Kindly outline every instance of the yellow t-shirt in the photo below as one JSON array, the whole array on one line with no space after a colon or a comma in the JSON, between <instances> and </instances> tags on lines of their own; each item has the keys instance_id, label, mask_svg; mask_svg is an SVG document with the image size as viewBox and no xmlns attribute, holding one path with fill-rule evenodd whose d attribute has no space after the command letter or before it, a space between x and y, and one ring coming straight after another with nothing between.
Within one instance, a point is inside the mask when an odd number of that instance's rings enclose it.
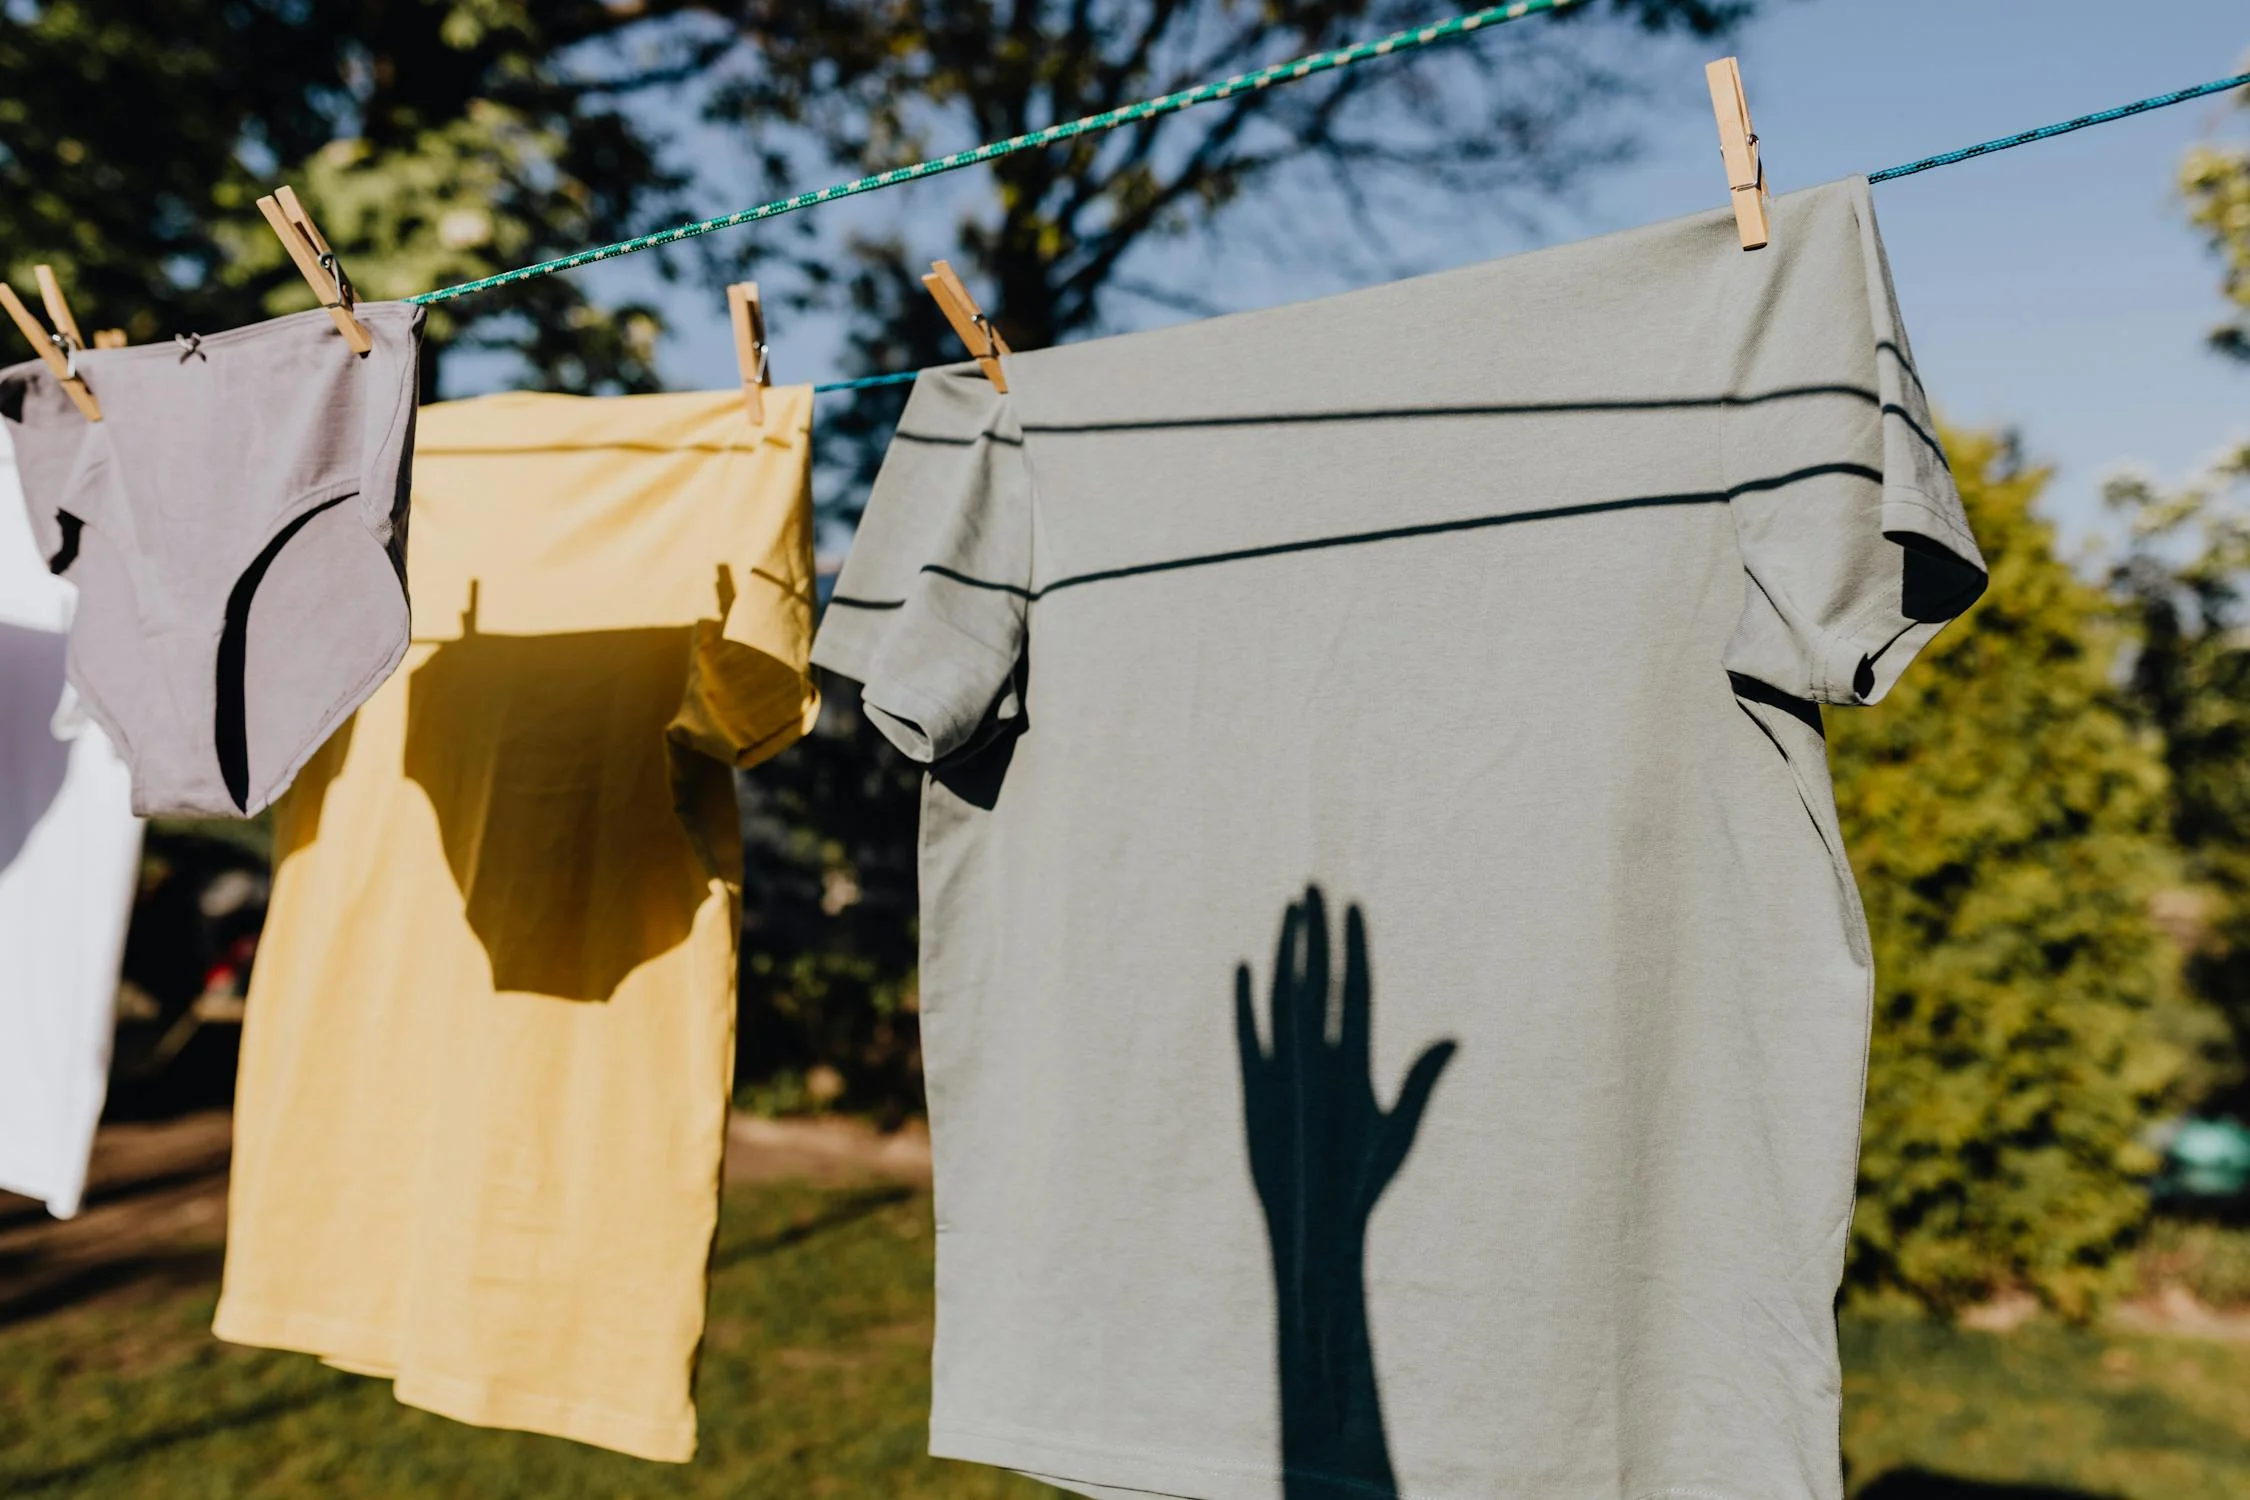
<instances>
[{"instance_id":1,"label":"yellow t-shirt","mask_svg":"<svg viewBox=\"0 0 2250 1500\"><path fill-rule=\"evenodd\" d=\"M805 732L818 709L807 665L814 602L808 480L811 392L769 389L762 432L749 424L739 391L608 398L512 394L437 405L420 412L408 552L415 639L401 668L308 764L276 810L277 874L243 1037L225 1281L214 1329L225 1340L314 1352L342 1368L393 1377L398 1400L466 1421L556 1434L654 1459L684 1461L695 1451L692 1364L700 1335L731 1082L741 857L731 770L771 756Z\"/></svg>"}]
</instances>

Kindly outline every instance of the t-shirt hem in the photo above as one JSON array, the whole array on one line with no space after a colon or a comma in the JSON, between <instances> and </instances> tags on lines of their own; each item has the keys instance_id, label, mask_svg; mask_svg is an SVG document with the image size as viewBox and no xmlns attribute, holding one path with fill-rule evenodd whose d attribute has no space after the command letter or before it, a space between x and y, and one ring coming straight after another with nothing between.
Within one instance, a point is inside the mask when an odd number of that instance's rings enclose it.
<instances>
[{"instance_id":1,"label":"t-shirt hem","mask_svg":"<svg viewBox=\"0 0 2250 1500\"><path fill-rule=\"evenodd\" d=\"M502 1387L491 1381L400 1369L387 1340L363 1324L302 1314L261 1313L222 1300L213 1324L213 1335L227 1342L307 1354L350 1373L391 1380L398 1402L472 1425L535 1432L581 1442L657 1462L686 1463L694 1457L697 1437L694 1417L664 1421Z\"/></svg>"},{"instance_id":2,"label":"t-shirt hem","mask_svg":"<svg viewBox=\"0 0 2250 1500\"><path fill-rule=\"evenodd\" d=\"M212 1323L213 1336L225 1342L308 1354L355 1373L387 1377L396 1366L391 1339L373 1326L352 1320L332 1319L300 1312L278 1313L245 1306L222 1295Z\"/></svg>"},{"instance_id":3,"label":"t-shirt hem","mask_svg":"<svg viewBox=\"0 0 2250 1500\"><path fill-rule=\"evenodd\" d=\"M589 1444L655 1462L686 1463L694 1458L697 1436L693 1412L681 1420L660 1420L506 1388L490 1381L406 1371L395 1378L393 1389L398 1402L473 1425L534 1432Z\"/></svg>"},{"instance_id":4,"label":"t-shirt hem","mask_svg":"<svg viewBox=\"0 0 2250 1500\"><path fill-rule=\"evenodd\" d=\"M1218 1462L1062 1441L1012 1428L955 1421L930 1425L930 1453L935 1457L975 1462L1013 1470L1062 1486L1078 1484L1185 1500L1248 1500L1271 1495L1286 1480L1291 1497L1303 1495L1322 1500L1485 1500L1490 1491L1481 1487L1452 1491L1403 1489L1336 1476L1287 1471L1279 1464ZM1745 1500L1743 1493L1692 1482L1633 1491L1630 1500Z\"/></svg>"},{"instance_id":5,"label":"t-shirt hem","mask_svg":"<svg viewBox=\"0 0 2250 1500\"><path fill-rule=\"evenodd\" d=\"M40 1202L52 1218L62 1220L73 1218L81 1207L84 1185L82 1173L78 1182L71 1182L65 1173L34 1167L28 1162L0 1159L0 1190Z\"/></svg>"}]
</instances>

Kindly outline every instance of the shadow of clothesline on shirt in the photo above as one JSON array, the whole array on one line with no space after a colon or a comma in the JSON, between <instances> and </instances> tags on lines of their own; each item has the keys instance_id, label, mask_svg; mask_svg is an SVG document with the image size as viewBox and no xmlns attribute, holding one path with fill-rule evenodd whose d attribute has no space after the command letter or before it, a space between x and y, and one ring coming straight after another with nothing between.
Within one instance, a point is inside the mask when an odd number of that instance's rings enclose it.
<instances>
[{"instance_id":1,"label":"shadow of clothesline on shirt","mask_svg":"<svg viewBox=\"0 0 2250 1500\"><path fill-rule=\"evenodd\" d=\"M0 714L0 764L7 772L0 780L0 870L6 870L20 854L31 833L60 795L68 770L71 746L54 738L50 725L66 681L67 636L0 622Z\"/></svg>"},{"instance_id":2,"label":"shadow of clothesline on shirt","mask_svg":"<svg viewBox=\"0 0 2250 1500\"><path fill-rule=\"evenodd\" d=\"M1284 911L1269 990L1270 1051L1260 1040L1249 965L1237 966L1234 999L1251 1171L1268 1226L1276 1299L1283 1493L1290 1500L1361 1500L1397 1496L1369 1330L1365 1268L1367 1227L1377 1201L1404 1163L1439 1078L1457 1047L1450 1039L1431 1044L1410 1067L1395 1104L1387 1112L1376 1099L1372 1071L1372 985L1363 915L1355 905L1346 911L1342 985L1333 1007L1328 916L1318 887Z\"/></svg>"},{"instance_id":3,"label":"shadow of clothesline on shirt","mask_svg":"<svg viewBox=\"0 0 2250 1500\"><path fill-rule=\"evenodd\" d=\"M1895 403L1885 403L1877 389L1859 385L1828 383L1776 388L1752 393L1702 396L1593 398L1531 402L1427 405L1165 417L1072 423L1024 423L1025 437L1161 432L1264 427L1306 427L1372 422L1435 421L1498 417L1614 416L1685 411L1740 410L1805 399L1838 398L1862 405L1903 423L1920 443L1945 462L1942 444L1916 413ZM1874 345L1878 357L1892 359L1918 390L1923 385L1919 375L1898 344L1882 339ZM911 441L954 444L964 441L905 431Z\"/></svg>"},{"instance_id":4,"label":"shadow of clothesline on shirt","mask_svg":"<svg viewBox=\"0 0 2250 1500\"><path fill-rule=\"evenodd\" d=\"M1721 489L1640 495L1391 526L1127 564L1063 576L1034 587L1003 579L982 578L939 564L924 564L920 571L966 587L1011 595L1035 604L1061 592L1140 577L1256 561L1303 553L1443 537L1504 527L1579 519L1618 512L1726 505L1745 496L1778 491L1817 479L1843 477L1881 484L1881 471L1857 462L1833 462L1743 481ZM1915 620L1949 619L1982 591L1984 574L1922 537L1897 536L1903 557L1902 611ZM830 607L884 612L903 607L904 598L869 598L840 594L831 595Z\"/></svg>"}]
</instances>

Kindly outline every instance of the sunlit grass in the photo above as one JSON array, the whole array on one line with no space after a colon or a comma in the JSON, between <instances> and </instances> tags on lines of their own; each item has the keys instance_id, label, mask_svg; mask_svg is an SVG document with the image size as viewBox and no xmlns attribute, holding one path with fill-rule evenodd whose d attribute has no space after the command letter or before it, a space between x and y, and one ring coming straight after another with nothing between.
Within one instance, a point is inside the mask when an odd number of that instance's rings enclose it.
<instances>
[{"instance_id":1,"label":"sunlit grass","mask_svg":"<svg viewBox=\"0 0 2250 1500\"><path fill-rule=\"evenodd\" d=\"M396 1405L383 1382L335 1372L306 1357L233 1348L211 1339L209 1267L182 1260L184 1285L150 1288L0 1329L0 1495L208 1500L311 1496L395 1500L406 1497L895 1497L899 1500L1052 1500L1053 1492L1000 1471L933 1460L924 1455L932 1236L926 1195L903 1188L739 1187L730 1191L716 1262L711 1321L700 1375L701 1453L688 1467L654 1465L550 1438L472 1428ZM2250 1495L2250 1346L2089 1332L2040 1323L2000 1336L1907 1319L1852 1319L1845 1325L1847 1436L1854 1487L1872 1499L2237 1500Z\"/></svg>"}]
</instances>

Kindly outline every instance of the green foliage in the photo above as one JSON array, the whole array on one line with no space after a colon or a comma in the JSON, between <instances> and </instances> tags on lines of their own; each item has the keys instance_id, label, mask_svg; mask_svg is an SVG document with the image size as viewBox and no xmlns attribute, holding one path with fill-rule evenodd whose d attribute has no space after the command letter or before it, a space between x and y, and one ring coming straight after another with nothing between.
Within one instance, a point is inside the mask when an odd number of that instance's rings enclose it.
<instances>
[{"instance_id":1,"label":"green foliage","mask_svg":"<svg viewBox=\"0 0 2250 1500\"><path fill-rule=\"evenodd\" d=\"M2250 517L2237 497L2250 493L2250 446L2223 459L2200 479L2170 492L2132 475L2110 481L2104 498L2130 521L2129 544L2112 578L2133 619L2138 651L2130 681L2135 705L2162 737L2170 778L2169 827L2190 884L2174 897L2190 986L2224 1028L2200 1049L2198 1103L2207 1110L2250 1112L2250 860L2250 651L2241 634L2241 580L2250 560Z\"/></svg>"},{"instance_id":2,"label":"green foliage","mask_svg":"<svg viewBox=\"0 0 2250 1500\"><path fill-rule=\"evenodd\" d=\"M2212 332L2213 346L2239 358L2250 359L2250 147L2204 145L2189 152L2179 178L2194 223L2204 231L2225 265L2221 290L2235 306L2235 317Z\"/></svg>"},{"instance_id":3,"label":"green foliage","mask_svg":"<svg viewBox=\"0 0 2250 1500\"><path fill-rule=\"evenodd\" d=\"M253 201L284 180L302 191L365 296L395 297L637 230L674 213L680 180L657 162L655 143L619 109L619 97L660 82L660 72L611 77L595 70L602 57L628 45L651 49L658 62L688 45L663 29L662 6L504 0L26 0L0 11L0 188L11 208L0 224L0 273L25 286L34 263L54 263L85 327L123 326L135 343L234 325L313 304ZM431 318L432 358L449 345L502 350L519 357L540 384L572 390L653 388L654 315L644 307L597 309L569 278L546 278Z\"/></svg>"},{"instance_id":4,"label":"green foliage","mask_svg":"<svg viewBox=\"0 0 2250 1500\"><path fill-rule=\"evenodd\" d=\"M1840 810L1874 933L1877 975L1860 1198L1852 1229L1850 1283L1857 1292L1899 1291L1944 1308L2020 1284L2072 1315L2085 1313L2130 1272L2121 1256L2146 1211L2143 1179L2158 1163L2139 1140L2181 1065L2160 1033L2165 1012L2176 1009L2175 959L2152 921L2151 902L2169 876L2161 747L2131 719L2112 680L2120 634L2111 605L2056 557L2050 528L2033 513L2046 474L2022 468L1995 438L1953 434L1947 443L1974 529L1993 569L1986 598L1939 638L1881 706L1829 716Z\"/></svg>"},{"instance_id":5,"label":"green foliage","mask_svg":"<svg viewBox=\"0 0 2250 1500\"><path fill-rule=\"evenodd\" d=\"M852 684L829 677L819 726L790 750L740 780L746 849L746 921L741 966L737 1072L742 1103L765 1112L786 1113L819 1106L864 1111L893 1122L923 1108L917 984L916 833L922 771L891 748L859 710Z\"/></svg>"},{"instance_id":6,"label":"green foliage","mask_svg":"<svg viewBox=\"0 0 2250 1500\"><path fill-rule=\"evenodd\" d=\"M2111 480L2104 499L2129 522L2128 547L2113 572L2113 585L2132 613L2139 648L2131 683L2137 706L2163 737L2171 789L2169 824L2191 884L2176 900L2190 986L2225 1028L2200 1048L2196 1098L2204 1110L2250 1116L2250 643L2243 638L2243 579L2250 560L2250 444L2221 457L2204 475L2170 492L2141 475ZM2208 143L2189 151L2178 182L2191 216L2224 266L2220 288L2235 314L2210 335L2216 350L2250 360L2250 149Z\"/></svg>"}]
</instances>

